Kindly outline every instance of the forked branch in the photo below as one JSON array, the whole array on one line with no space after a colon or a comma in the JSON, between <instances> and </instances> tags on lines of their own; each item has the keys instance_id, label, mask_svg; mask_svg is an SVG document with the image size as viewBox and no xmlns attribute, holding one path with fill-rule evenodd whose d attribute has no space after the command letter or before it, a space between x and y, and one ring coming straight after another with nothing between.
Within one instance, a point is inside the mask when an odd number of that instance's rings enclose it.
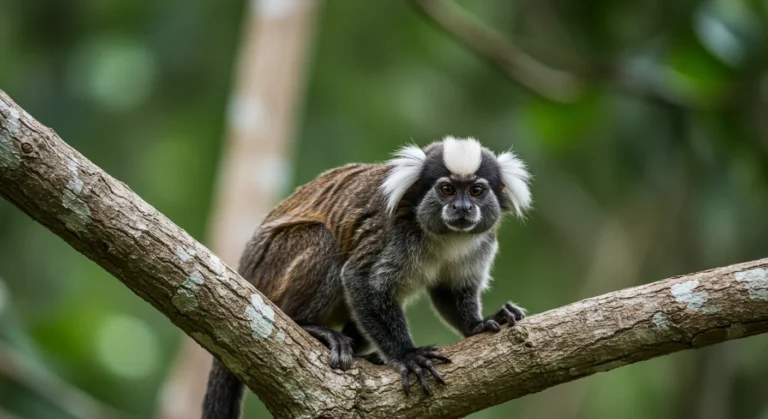
<instances>
[{"instance_id":1,"label":"forked branch","mask_svg":"<svg viewBox=\"0 0 768 419\"><path fill-rule=\"evenodd\" d=\"M598 372L682 350L695 348L768 331L768 258L673 278L596 297L529 317L514 328L461 340L443 350L455 362L439 366L447 386L434 386L435 396L428 398L415 391L410 397L403 396L396 372L358 360L350 371L340 373L327 367L325 348L305 333L253 287L197 241L141 199L124 184L114 179L61 140L53 131L38 123L0 90L0 194L9 201L116 277L222 361L254 391L276 417L458 418L475 411Z\"/></svg>"}]
</instances>

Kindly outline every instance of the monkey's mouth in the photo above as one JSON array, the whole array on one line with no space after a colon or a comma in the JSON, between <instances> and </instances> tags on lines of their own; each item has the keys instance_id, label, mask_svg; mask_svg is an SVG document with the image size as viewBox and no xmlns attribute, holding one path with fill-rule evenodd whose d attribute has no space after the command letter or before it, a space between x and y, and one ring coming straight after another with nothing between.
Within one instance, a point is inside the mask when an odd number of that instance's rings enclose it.
<instances>
[{"instance_id":1,"label":"monkey's mouth","mask_svg":"<svg viewBox=\"0 0 768 419\"><path fill-rule=\"evenodd\" d=\"M446 218L445 223L448 228L453 231L458 231L465 232L470 230L474 228L478 221L463 217L455 217L457 218L447 219Z\"/></svg>"}]
</instances>

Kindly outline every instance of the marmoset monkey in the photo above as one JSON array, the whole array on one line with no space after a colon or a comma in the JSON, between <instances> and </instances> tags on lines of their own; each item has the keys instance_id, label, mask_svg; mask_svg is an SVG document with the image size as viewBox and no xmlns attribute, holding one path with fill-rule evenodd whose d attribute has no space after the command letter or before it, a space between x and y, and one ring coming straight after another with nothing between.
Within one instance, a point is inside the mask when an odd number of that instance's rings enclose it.
<instances>
[{"instance_id":1,"label":"marmoset monkey","mask_svg":"<svg viewBox=\"0 0 768 419\"><path fill-rule=\"evenodd\" d=\"M426 289L437 312L465 337L487 331L498 332L502 323L512 326L524 317L523 310L508 302L494 315L482 318L480 294L488 286L492 264L498 247L496 233L504 212L522 216L530 206L529 174L524 163L510 151L496 155L474 139L447 137L422 149L412 144L401 149L386 164L351 164L327 171L295 191L270 212L247 245L240 261L239 273L310 334L328 346L330 367L347 370L355 357L375 351L369 359L394 366L401 373L403 390L409 394L409 375L413 372L424 392L432 394L424 376L424 369L445 384L431 360L451 362L433 346L416 347L410 337L403 306L409 298ZM238 419L244 386L219 360L214 360L204 404L204 419Z\"/></svg>"}]
</instances>

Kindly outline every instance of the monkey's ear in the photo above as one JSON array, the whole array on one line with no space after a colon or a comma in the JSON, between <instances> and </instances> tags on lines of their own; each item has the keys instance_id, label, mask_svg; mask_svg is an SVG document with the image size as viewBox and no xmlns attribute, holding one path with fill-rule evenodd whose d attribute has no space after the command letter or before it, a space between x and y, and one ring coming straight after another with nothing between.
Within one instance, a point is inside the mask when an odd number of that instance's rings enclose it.
<instances>
[{"instance_id":1,"label":"monkey's ear","mask_svg":"<svg viewBox=\"0 0 768 419\"><path fill-rule=\"evenodd\" d=\"M501 190L503 194L511 203L517 216L523 216L524 212L530 208L532 201L531 195L528 184L531 176L526 167L525 163L521 160L512 152L508 151L502 153L497 156L497 161L500 167L501 180L502 184Z\"/></svg>"},{"instance_id":2,"label":"monkey's ear","mask_svg":"<svg viewBox=\"0 0 768 419\"><path fill-rule=\"evenodd\" d=\"M410 187L418 181L426 159L426 155L422 149L414 145L407 145L395 152L393 158L386 163L391 167L384 181L380 186L381 191L387 201L387 213L390 214L394 213L400 201Z\"/></svg>"}]
</instances>

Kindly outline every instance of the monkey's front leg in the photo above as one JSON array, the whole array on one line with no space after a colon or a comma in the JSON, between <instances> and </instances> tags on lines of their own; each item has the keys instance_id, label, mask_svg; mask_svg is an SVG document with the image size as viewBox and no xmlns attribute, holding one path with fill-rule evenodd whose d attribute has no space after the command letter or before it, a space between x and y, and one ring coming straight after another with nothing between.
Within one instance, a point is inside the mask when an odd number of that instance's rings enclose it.
<instances>
[{"instance_id":1,"label":"monkey's front leg","mask_svg":"<svg viewBox=\"0 0 768 419\"><path fill-rule=\"evenodd\" d=\"M388 363L396 368L400 373L404 392L408 395L410 387L410 372L415 374L423 391L431 396L432 392L424 377L424 370L428 370L441 385L445 383L433 364L432 360L451 362L449 358L441 354L434 345L415 347L408 331L405 315L394 295L394 283L382 278L371 278L360 275L353 275L348 269L344 279L344 285L349 305L358 326L364 334L370 338Z\"/></svg>"},{"instance_id":2,"label":"monkey's front leg","mask_svg":"<svg viewBox=\"0 0 768 419\"><path fill-rule=\"evenodd\" d=\"M447 284L440 284L430 289L429 293L434 306L445 320L454 327L465 337L471 336L488 331L493 332L499 332L502 324L515 325L517 321L522 320L525 316L523 310L510 302L505 303L495 314L485 318L481 318L481 307L479 281L472 282L466 281L470 284L457 287Z\"/></svg>"}]
</instances>

